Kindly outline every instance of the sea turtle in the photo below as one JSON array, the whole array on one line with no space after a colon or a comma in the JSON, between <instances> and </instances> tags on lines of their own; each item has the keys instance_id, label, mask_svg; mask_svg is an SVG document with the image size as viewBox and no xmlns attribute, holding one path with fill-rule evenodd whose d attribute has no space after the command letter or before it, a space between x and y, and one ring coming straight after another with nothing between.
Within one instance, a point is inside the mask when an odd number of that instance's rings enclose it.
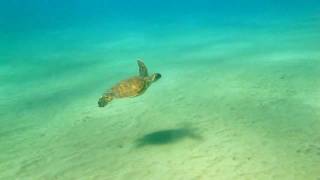
<instances>
[{"instance_id":1,"label":"sea turtle","mask_svg":"<svg viewBox=\"0 0 320 180\"><path fill-rule=\"evenodd\" d=\"M144 63L140 60L137 61L139 68L139 76L135 76L121 81L106 91L100 98L98 102L99 107L103 107L105 106L114 99L119 98L129 97L133 97L138 96L144 93L147 88L154 82L161 78L161 74L157 73L153 73L153 74L149 76L147 68Z\"/></svg>"}]
</instances>

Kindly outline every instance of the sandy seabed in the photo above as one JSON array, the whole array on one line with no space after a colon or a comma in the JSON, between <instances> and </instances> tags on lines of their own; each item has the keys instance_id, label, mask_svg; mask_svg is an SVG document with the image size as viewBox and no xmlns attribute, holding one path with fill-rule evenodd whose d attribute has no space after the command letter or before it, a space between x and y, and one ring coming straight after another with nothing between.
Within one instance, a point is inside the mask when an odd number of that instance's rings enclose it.
<instances>
[{"instance_id":1,"label":"sandy seabed","mask_svg":"<svg viewBox=\"0 0 320 180\"><path fill-rule=\"evenodd\" d=\"M0 151L0 179L159 179L191 180L206 179L289 179L320 179L320 55L315 41L320 38L320 34L307 28L295 28L291 31L270 28L253 30L245 29L241 31L204 29L192 34L175 32L171 36L157 37L161 32L149 35L128 34L116 41L106 42L98 38L83 45L62 51L39 50L33 57L34 61L28 64L23 64L25 56L13 63L1 67L1 72L4 83L2 91L10 96L3 98L1 106ZM104 108L97 108L97 100L103 91L117 81L137 73L136 58L143 56L150 72L161 72L162 79L152 85L141 97L116 100ZM41 48L42 38L35 41L26 41L34 48ZM55 59L51 64L42 61ZM55 32L55 36L60 37L60 33ZM20 52L29 55L33 52ZM88 48L87 53L82 50Z\"/></svg>"}]
</instances>

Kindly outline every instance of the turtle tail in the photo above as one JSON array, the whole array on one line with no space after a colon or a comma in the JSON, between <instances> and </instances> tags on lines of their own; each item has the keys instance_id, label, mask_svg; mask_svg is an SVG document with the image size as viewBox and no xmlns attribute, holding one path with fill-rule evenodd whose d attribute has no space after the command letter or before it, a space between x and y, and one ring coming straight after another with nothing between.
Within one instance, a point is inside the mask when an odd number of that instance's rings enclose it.
<instances>
[{"instance_id":1,"label":"turtle tail","mask_svg":"<svg viewBox=\"0 0 320 180\"><path fill-rule=\"evenodd\" d=\"M113 95L110 93L106 94L105 94L99 99L98 104L99 107L103 107L107 105L107 104L113 100Z\"/></svg>"}]
</instances>

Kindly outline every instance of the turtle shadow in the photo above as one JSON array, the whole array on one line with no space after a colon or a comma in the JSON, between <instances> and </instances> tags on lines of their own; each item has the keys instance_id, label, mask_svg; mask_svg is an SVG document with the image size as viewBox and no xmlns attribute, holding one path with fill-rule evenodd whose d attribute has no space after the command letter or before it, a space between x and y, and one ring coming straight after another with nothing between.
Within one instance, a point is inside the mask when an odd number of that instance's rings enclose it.
<instances>
[{"instance_id":1,"label":"turtle shadow","mask_svg":"<svg viewBox=\"0 0 320 180\"><path fill-rule=\"evenodd\" d=\"M176 129L169 129L152 132L144 135L136 140L136 146L137 148L149 145L161 145L175 143L182 140L186 138L189 138L199 140L203 138L200 135L196 134L194 130L193 129L183 128L178 128Z\"/></svg>"}]
</instances>

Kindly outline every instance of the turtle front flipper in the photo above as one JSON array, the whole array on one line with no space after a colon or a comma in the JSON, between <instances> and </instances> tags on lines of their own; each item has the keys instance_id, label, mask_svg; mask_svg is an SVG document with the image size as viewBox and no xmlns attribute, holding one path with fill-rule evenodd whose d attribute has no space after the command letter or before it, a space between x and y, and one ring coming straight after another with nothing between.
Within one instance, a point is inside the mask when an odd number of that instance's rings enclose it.
<instances>
[{"instance_id":1,"label":"turtle front flipper","mask_svg":"<svg viewBox=\"0 0 320 180\"><path fill-rule=\"evenodd\" d=\"M139 75L142 77L147 77L148 76L148 72L147 68L144 63L140 60L137 61L139 68Z\"/></svg>"}]
</instances>

